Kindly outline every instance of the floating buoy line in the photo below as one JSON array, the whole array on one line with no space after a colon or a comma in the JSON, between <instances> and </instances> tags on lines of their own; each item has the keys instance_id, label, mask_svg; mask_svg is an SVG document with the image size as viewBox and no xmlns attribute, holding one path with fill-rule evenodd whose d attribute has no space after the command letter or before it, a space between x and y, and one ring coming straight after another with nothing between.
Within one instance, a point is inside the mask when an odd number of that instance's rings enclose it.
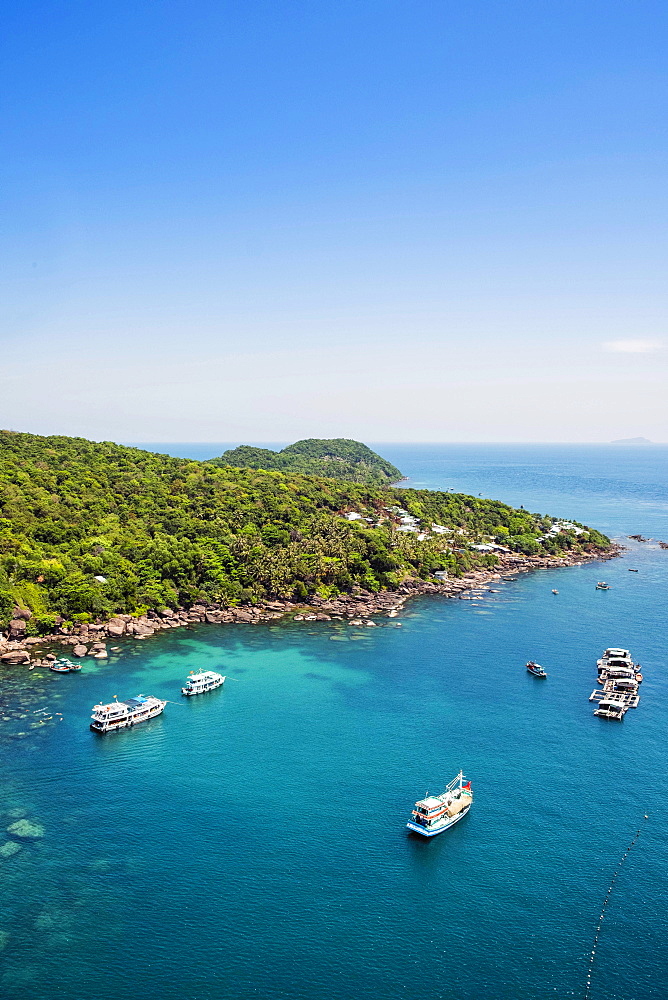
<instances>
[{"instance_id":1,"label":"floating buoy line","mask_svg":"<svg viewBox=\"0 0 668 1000\"><path fill-rule=\"evenodd\" d=\"M601 930L601 926L605 916L605 911L617 878L621 868L629 853L636 843L641 833L641 827L636 832L633 839L622 856L613 875L611 882L603 902L602 910L599 916L592 949L590 955L586 984L584 992L584 1000L589 1000L590 996L592 974ZM644 820L648 820L648 814L644 814Z\"/></svg>"}]
</instances>

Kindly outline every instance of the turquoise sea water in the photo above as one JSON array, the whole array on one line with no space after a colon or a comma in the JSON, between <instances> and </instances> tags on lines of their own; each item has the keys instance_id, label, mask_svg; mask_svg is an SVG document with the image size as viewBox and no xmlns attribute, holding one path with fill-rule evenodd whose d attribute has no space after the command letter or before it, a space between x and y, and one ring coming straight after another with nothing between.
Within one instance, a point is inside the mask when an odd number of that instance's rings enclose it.
<instances>
[{"instance_id":1,"label":"turquoise sea water","mask_svg":"<svg viewBox=\"0 0 668 1000\"><path fill-rule=\"evenodd\" d=\"M358 629L334 623L194 628L121 644L111 660L87 662L78 676L3 668L0 728L3 828L22 812L44 827L44 835L3 860L0 836L0 982L3 997L127 1000L139 996L169 1000L411 998L424 995L455 1000L538 1000L583 995L597 918L612 875L619 872L601 930L591 1000L660 998L668 982L666 879L667 615L668 550L631 542L623 559L522 577L479 603L425 599L410 604L399 628ZM668 540L668 448L642 449L384 445L383 452L412 478L408 485L463 489L584 521L619 536L637 532ZM593 718L589 700L602 647L629 645L645 671L640 707L619 724ZM473 811L452 830L429 842L408 835L404 826L416 797L441 788L462 766L474 785ZM98 700L141 692L173 699L162 717L136 729L102 737L88 731L89 708ZM222 690L188 701L179 698L180 683L192 667L220 668L232 678ZM539 683L522 669L530 656L546 666L549 680ZM643 833L621 869L617 863L640 825ZM36 729L36 710L55 716ZM600 577L612 584L608 593L594 590Z\"/></svg>"}]
</instances>

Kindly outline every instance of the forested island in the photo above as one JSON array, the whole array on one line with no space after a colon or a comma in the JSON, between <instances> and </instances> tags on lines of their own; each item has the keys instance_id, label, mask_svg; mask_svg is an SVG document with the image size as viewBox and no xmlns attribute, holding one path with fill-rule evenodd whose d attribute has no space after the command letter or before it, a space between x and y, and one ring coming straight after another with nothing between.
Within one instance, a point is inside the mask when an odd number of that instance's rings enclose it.
<instances>
[{"instance_id":1,"label":"forested island","mask_svg":"<svg viewBox=\"0 0 668 1000\"><path fill-rule=\"evenodd\" d=\"M290 445L278 452L268 449L244 445L228 451L218 458L210 460L213 465L283 471L337 479L371 485L388 485L403 478L400 470L362 443L353 440L340 438L336 439L305 439Z\"/></svg>"},{"instance_id":2,"label":"forested island","mask_svg":"<svg viewBox=\"0 0 668 1000\"><path fill-rule=\"evenodd\" d=\"M293 600L326 599L361 589L367 592L394 591L411 581L432 581L437 571L454 579L475 568L492 567L505 552L532 556L606 552L610 541L594 529L517 509L500 502L458 494L374 486L271 469L245 468L169 457L111 443L1 431L0 436L0 620L4 627L19 608L29 611L28 634L47 634L57 623L102 621L117 613L138 614L214 601L222 609L277 598Z\"/></svg>"}]
</instances>

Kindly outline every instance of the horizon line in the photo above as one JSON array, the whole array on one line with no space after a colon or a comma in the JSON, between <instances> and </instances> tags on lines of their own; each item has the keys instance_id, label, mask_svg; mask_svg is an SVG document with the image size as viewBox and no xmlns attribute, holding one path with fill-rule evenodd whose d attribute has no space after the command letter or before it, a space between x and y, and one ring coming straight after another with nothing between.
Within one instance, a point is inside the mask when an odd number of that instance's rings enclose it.
<instances>
[{"instance_id":1,"label":"horizon line","mask_svg":"<svg viewBox=\"0 0 668 1000\"><path fill-rule=\"evenodd\" d=\"M612 441L522 441L517 440L499 441L424 440L400 441L394 440L375 440L369 439L372 444L381 445L522 445L530 446L535 445L609 446L624 445L643 448L649 446L667 446L668 442L658 442L647 440L640 442L630 439L619 439ZM175 445L196 444L201 445L224 444L232 444L239 439L234 439L230 441L202 439L139 441L128 441L118 442L128 446L135 446L150 444L166 444ZM242 443L252 446L267 446L267 444L282 444L282 441L252 440L245 439ZM337 440L334 438L313 438L313 440ZM344 438L344 440L360 440L351 438ZM56 436L70 436L68 435L52 435ZM296 440L309 440L304 438Z\"/></svg>"}]
</instances>

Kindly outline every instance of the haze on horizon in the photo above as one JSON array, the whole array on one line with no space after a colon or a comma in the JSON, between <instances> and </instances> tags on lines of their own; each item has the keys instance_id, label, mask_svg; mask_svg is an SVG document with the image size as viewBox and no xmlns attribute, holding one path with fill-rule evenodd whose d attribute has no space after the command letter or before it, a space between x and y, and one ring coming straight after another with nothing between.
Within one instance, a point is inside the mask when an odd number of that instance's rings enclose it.
<instances>
[{"instance_id":1,"label":"haze on horizon","mask_svg":"<svg viewBox=\"0 0 668 1000\"><path fill-rule=\"evenodd\" d=\"M203 1L45 7L30 0L4 8L5 54L0 73L4 152L0 165L3 366L0 375L0 427L126 441L258 441L343 436L365 441L602 441L638 437L668 442L668 398L666 134L668 9L665 3L573 0L543 6L520 0L470 0L468 4L342 0L336 4Z\"/></svg>"}]
</instances>

